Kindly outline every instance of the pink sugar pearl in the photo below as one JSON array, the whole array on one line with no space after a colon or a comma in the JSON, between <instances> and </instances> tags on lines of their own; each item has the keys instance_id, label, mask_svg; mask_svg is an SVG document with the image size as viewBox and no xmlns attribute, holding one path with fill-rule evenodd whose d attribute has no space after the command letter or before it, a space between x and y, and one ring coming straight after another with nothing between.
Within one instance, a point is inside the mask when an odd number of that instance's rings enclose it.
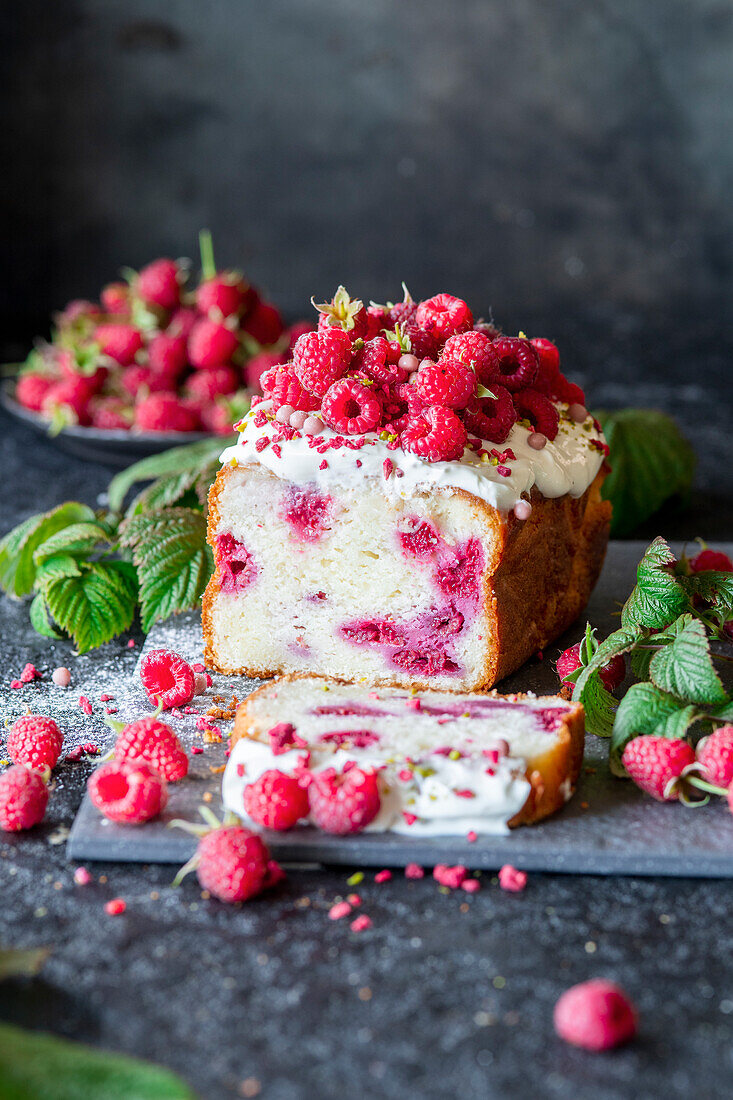
<instances>
[{"instance_id":1,"label":"pink sugar pearl","mask_svg":"<svg viewBox=\"0 0 733 1100\"><path fill-rule=\"evenodd\" d=\"M289 421L290 426L298 430L302 429L308 417L307 411L299 410L295 410L291 415Z\"/></svg>"},{"instance_id":2,"label":"pink sugar pearl","mask_svg":"<svg viewBox=\"0 0 733 1100\"><path fill-rule=\"evenodd\" d=\"M528 445L535 450L541 450L546 446L548 439L543 433L533 432L528 437Z\"/></svg>"},{"instance_id":3,"label":"pink sugar pearl","mask_svg":"<svg viewBox=\"0 0 733 1100\"><path fill-rule=\"evenodd\" d=\"M420 365L419 361L415 355L408 353L404 353L399 359L397 364L399 368L409 373L413 373L418 369Z\"/></svg>"},{"instance_id":4,"label":"pink sugar pearl","mask_svg":"<svg viewBox=\"0 0 733 1100\"><path fill-rule=\"evenodd\" d=\"M308 416L303 425L303 429L307 435L314 436L321 434L324 430L325 426L323 422L320 418L313 416Z\"/></svg>"},{"instance_id":5,"label":"pink sugar pearl","mask_svg":"<svg viewBox=\"0 0 733 1100\"><path fill-rule=\"evenodd\" d=\"M295 410L291 405L286 404L279 407L275 415L276 421L282 424L288 424L292 415Z\"/></svg>"},{"instance_id":6,"label":"pink sugar pearl","mask_svg":"<svg viewBox=\"0 0 733 1100\"><path fill-rule=\"evenodd\" d=\"M52 680L55 685L61 687L68 687L71 681L71 675L68 668L61 666L52 671Z\"/></svg>"},{"instance_id":7,"label":"pink sugar pearl","mask_svg":"<svg viewBox=\"0 0 733 1100\"><path fill-rule=\"evenodd\" d=\"M523 521L528 519L532 511L532 506L530 502L523 499L516 502L514 509L514 513L517 519Z\"/></svg>"},{"instance_id":8,"label":"pink sugar pearl","mask_svg":"<svg viewBox=\"0 0 733 1100\"><path fill-rule=\"evenodd\" d=\"M206 674L197 672L195 675L194 695L200 695L204 693L208 685Z\"/></svg>"},{"instance_id":9,"label":"pink sugar pearl","mask_svg":"<svg viewBox=\"0 0 733 1100\"><path fill-rule=\"evenodd\" d=\"M587 418L588 414L586 407L579 403L574 403L569 406L568 411L569 416L576 422L581 423Z\"/></svg>"}]
</instances>

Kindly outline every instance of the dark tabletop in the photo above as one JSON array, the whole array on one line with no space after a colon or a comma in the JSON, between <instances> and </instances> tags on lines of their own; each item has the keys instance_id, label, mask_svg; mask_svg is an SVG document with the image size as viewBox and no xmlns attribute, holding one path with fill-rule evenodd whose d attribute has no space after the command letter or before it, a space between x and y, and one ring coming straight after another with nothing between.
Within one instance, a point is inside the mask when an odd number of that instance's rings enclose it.
<instances>
[{"instance_id":1,"label":"dark tabletop","mask_svg":"<svg viewBox=\"0 0 733 1100\"><path fill-rule=\"evenodd\" d=\"M257 1095L273 1100L301 1097L521 1097L606 1098L652 1096L729 1095L733 1058L733 957L730 950L731 882L532 875L524 894L507 894L486 874L481 892L441 894L432 878L409 882L399 873L379 886L368 873L358 889L375 925L356 935L346 921L330 922L326 912L347 890L348 869L294 871L274 893L237 908L202 899L194 877L174 891L169 867L94 864L94 884L75 887L62 840L75 815L90 765L61 766L46 821L30 834L0 839L0 945L52 947L41 978L0 984L0 1018L164 1062L181 1073L204 1100ZM54 446L0 418L0 535L27 514L71 497L94 503L113 471L59 455ZM594 976L610 977L626 987L641 1011L640 1037L624 1050L596 1056L567 1047L552 1033L552 1007L565 987ZM691 512L653 520L644 535L731 537L732 463L724 409L716 408L708 442L718 456L705 455ZM28 659L46 670L73 660L70 646L41 640L27 625L27 607L2 599L0 605L3 676L15 676ZM107 917L102 905L116 895L128 902L124 916ZM687 430L702 428L696 409ZM120 643L120 659L132 659Z\"/></svg>"}]
</instances>

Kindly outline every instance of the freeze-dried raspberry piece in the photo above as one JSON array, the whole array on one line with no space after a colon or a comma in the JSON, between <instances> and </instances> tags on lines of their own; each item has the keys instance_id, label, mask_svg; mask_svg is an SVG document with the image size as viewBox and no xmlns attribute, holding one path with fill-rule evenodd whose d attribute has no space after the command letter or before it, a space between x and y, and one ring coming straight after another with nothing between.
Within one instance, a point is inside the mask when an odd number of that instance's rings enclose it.
<instances>
[{"instance_id":1,"label":"freeze-dried raspberry piece","mask_svg":"<svg viewBox=\"0 0 733 1100\"><path fill-rule=\"evenodd\" d=\"M502 386L492 382L490 389L494 396L493 398L484 397L469 406L464 415L464 423L467 429L484 440L500 444L506 440L516 419L516 412L511 394Z\"/></svg>"},{"instance_id":2,"label":"freeze-dried raspberry piece","mask_svg":"<svg viewBox=\"0 0 733 1100\"><path fill-rule=\"evenodd\" d=\"M467 436L464 426L455 414L442 406L433 406L417 416L411 417L401 436L401 443L404 449L432 462L454 460L460 458L463 453Z\"/></svg>"},{"instance_id":3,"label":"freeze-dried raspberry piece","mask_svg":"<svg viewBox=\"0 0 733 1100\"><path fill-rule=\"evenodd\" d=\"M371 389L354 379L338 380L332 384L323 398L321 413L326 423L338 432L348 435L364 434L375 429L379 424L382 413L381 404Z\"/></svg>"},{"instance_id":4,"label":"freeze-dried raspberry piece","mask_svg":"<svg viewBox=\"0 0 733 1100\"><path fill-rule=\"evenodd\" d=\"M419 367L415 384L419 395L426 406L439 405L454 409L463 409L476 394L476 377L472 370L457 359L442 355L437 363L427 362Z\"/></svg>"},{"instance_id":5,"label":"freeze-dried raspberry piece","mask_svg":"<svg viewBox=\"0 0 733 1100\"><path fill-rule=\"evenodd\" d=\"M490 386L492 380L501 383L508 391L515 392L531 385L537 375L539 368L539 357L535 348L524 338L501 337L493 341L493 347L498 359L498 371L486 384Z\"/></svg>"},{"instance_id":6,"label":"freeze-dried raspberry piece","mask_svg":"<svg viewBox=\"0 0 733 1100\"><path fill-rule=\"evenodd\" d=\"M543 434L550 440L554 440L557 435L559 424L559 414L556 407L549 398L533 389L528 388L513 394L513 402L519 418L529 420L534 430Z\"/></svg>"}]
</instances>

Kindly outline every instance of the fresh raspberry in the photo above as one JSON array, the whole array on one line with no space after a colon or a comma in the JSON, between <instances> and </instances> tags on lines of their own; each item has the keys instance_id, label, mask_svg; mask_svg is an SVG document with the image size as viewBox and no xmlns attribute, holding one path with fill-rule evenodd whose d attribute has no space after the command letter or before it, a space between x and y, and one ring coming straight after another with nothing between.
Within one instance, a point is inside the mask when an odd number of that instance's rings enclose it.
<instances>
[{"instance_id":1,"label":"fresh raspberry","mask_svg":"<svg viewBox=\"0 0 733 1100\"><path fill-rule=\"evenodd\" d=\"M291 365L277 366L265 372L260 379L263 392L272 400L275 411L283 405L289 405L294 410L313 411L319 407L319 401L304 388Z\"/></svg>"},{"instance_id":2,"label":"fresh raspberry","mask_svg":"<svg viewBox=\"0 0 733 1100\"><path fill-rule=\"evenodd\" d=\"M62 311L55 314L54 319L56 324L60 329L81 324L84 328L86 324L103 318L103 312L99 305L88 300L78 299L70 301Z\"/></svg>"},{"instance_id":3,"label":"fresh raspberry","mask_svg":"<svg viewBox=\"0 0 733 1100\"><path fill-rule=\"evenodd\" d=\"M63 741L63 735L55 721L49 717L27 715L20 718L12 725L7 737L7 754L15 764L24 764L31 768L41 770L47 767L52 769L58 761Z\"/></svg>"},{"instance_id":4,"label":"fresh raspberry","mask_svg":"<svg viewBox=\"0 0 733 1100\"><path fill-rule=\"evenodd\" d=\"M368 339L369 315L360 299L351 299L344 286L339 286L332 301L315 305L319 311L318 326L319 331L327 331L332 328L348 332L351 340Z\"/></svg>"},{"instance_id":5,"label":"fresh raspberry","mask_svg":"<svg viewBox=\"0 0 733 1100\"><path fill-rule=\"evenodd\" d=\"M413 320L417 309L417 304L412 297L407 287L403 284L403 299L400 303L389 304L386 312L385 323L384 327L393 330L397 324L403 325L408 322Z\"/></svg>"},{"instance_id":6,"label":"fresh raspberry","mask_svg":"<svg viewBox=\"0 0 733 1100\"><path fill-rule=\"evenodd\" d=\"M294 323L287 328L286 333L288 340L288 351L292 352L299 337L307 333L314 331L314 326L311 321L303 319Z\"/></svg>"},{"instance_id":7,"label":"fresh raspberry","mask_svg":"<svg viewBox=\"0 0 733 1100\"><path fill-rule=\"evenodd\" d=\"M692 748L686 741L650 735L643 735L635 738L627 744L622 756L622 762L632 780L643 790L659 801L674 801L679 799L681 780L684 770L695 764L695 754Z\"/></svg>"},{"instance_id":8,"label":"fresh raspberry","mask_svg":"<svg viewBox=\"0 0 733 1100\"><path fill-rule=\"evenodd\" d=\"M439 342L432 333L418 325L413 321L406 321L401 327L402 334L409 342L411 352L420 360L435 357L439 348Z\"/></svg>"},{"instance_id":9,"label":"fresh raspberry","mask_svg":"<svg viewBox=\"0 0 733 1100\"><path fill-rule=\"evenodd\" d=\"M352 362L352 368L379 385L403 382L407 376L405 372L399 369L397 362L401 354L401 349L394 347L384 336L376 336L365 343L362 348L357 351Z\"/></svg>"},{"instance_id":10,"label":"fresh raspberry","mask_svg":"<svg viewBox=\"0 0 733 1100\"><path fill-rule=\"evenodd\" d=\"M220 396L226 396L235 392L239 385L239 374L233 366L220 366L196 371L186 380L186 391L201 402L211 402Z\"/></svg>"},{"instance_id":11,"label":"fresh raspberry","mask_svg":"<svg viewBox=\"0 0 733 1100\"><path fill-rule=\"evenodd\" d=\"M274 769L267 770L253 783L246 786L244 790L244 810L255 823L263 827L281 831L289 830L309 812L308 794L295 777Z\"/></svg>"},{"instance_id":12,"label":"fresh raspberry","mask_svg":"<svg viewBox=\"0 0 733 1100\"><path fill-rule=\"evenodd\" d=\"M688 562L693 573L708 571L733 572L733 562L727 554L709 549L704 549Z\"/></svg>"},{"instance_id":13,"label":"fresh raspberry","mask_svg":"<svg viewBox=\"0 0 733 1100\"><path fill-rule=\"evenodd\" d=\"M626 672L626 664L623 655L618 654L599 669L599 675L603 684L607 691L612 692L618 688L625 678ZM581 666L580 653L581 643L577 643L562 653L556 663L556 669L561 681L565 682L567 678Z\"/></svg>"},{"instance_id":14,"label":"fresh raspberry","mask_svg":"<svg viewBox=\"0 0 733 1100\"><path fill-rule=\"evenodd\" d=\"M109 375L109 369L102 365L95 366L91 363L81 370L74 356L66 349L61 349L57 358L62 380L73 382L83 381L84 385L88 387L90 393L96 393L101 390Z\"/></svg>"},{"instance_id":15,"label":"fresh raspberry","mask_svg":"<svg viewBox=\"0 0 733 1100\"><path fill-rule=\"evenodd\" d=\"M462 300L446 293L441 293L420 303L417 308L415 315L415 321L418 326L425 329L441 342L446 341L449 337L472 328L473 324L473 316L467 304Z\"/></svg>"},{"instance_id":16,"label":"fresh raspberry","mask_svg":"<svg viewBox=\"0 0 733 1100\"><path fill-rule=\"evenodd\" d=\"M385 328L387 318L385 309L381 306L372 304L367 308L367 316L366 331L363 338L368 341L376 336Z\"/></svg>"},{"instance_id":17,"label":"fresh raspberry","mask_svg":"<svg viewBox=\"0 0 733 1100\"><path fill-rule=\"evenodd\" d=\"M129 312L130 290L128 284L118 281L106 285L102 290L100 297L101 303L107 313L115 315L123 315Z\"/></svg>"},{"instance_id":18,"label":"fresh raspberry","mask_svg":"<svg viewBox=\"0 0 733 1100\"><path fill-rule=\"evenodd\" d=\"M132 405L121 397L111 396L96 396L91 399L89 406L89 412L92 426L104 430L129 430L134 420L134 411ZM136 368L125 368L128 370Z\"/></svg>"},{"instance_id":19,"label":"fresh raspberry","mask_svg":"<svg viewBox=\"0 0 733 1100\"><path fill-rule=\"evenodd\" d=\"M313 775L308 788L308 796L311 815L315 824L324 831L336 835L345 835L360 832L376 817L381 805L376 772L354 766L339 774L332 768Z\"/></svg>"},{"instance_id":20,"label":"fresh raspberry","mask_svg":"<svg viewBox=\"0 0 733 1100\"><path fill-rule=\"evenodd\" d=\"M17 381L15 389L15 400L26 408L35 411L41 411L45 399L50 387L54 384L54 379L47 375L32 371L20 375Z\"/></svg>"},{"instance_id":21,"label":"fresh raspberry","mask_svg":"<svg viewBox=\"0 0 733 1100\"><path fill-rule=\"evenodd\" d=\"M539 369L539 356L535 348L525 338L501 337L493 341L493 348L498 359L498 371L485 383L490 386L492 381L496 381L513 393L530 386L536 377Z\"/></svg>"},{"instance_id":22,"label":"fresh raspberry","mask_svg":"<svg viewBox=\"0 0 733 1100\"><path fill-rule=\"evenodd\" d=\"M462 456L467 437L464 426L454 413L440 406L432 406L419 416L411 417L401 436L401 443L403 448L431 462L456 460Z\"/></svg>"},{"instance_id":23,"label":"fresh raspberry","mask_svg":"<svg viewBox=\"0 0 733 1100\"><path fill-rule=\"evenodd\" d=\"M569 405L576 404L585 405L585 395L583 390L577 384L568 381L561 373L553 383L552 388L552 396Z\"/></svg>"},{"instance_id":24,"label":"fresh raspberry","mask_svg":"<svg viewBox=\"0 0 733 1100\"><path fill-rule=\"evenodd\" d=\"M258 299L251 310L242 323L241 327L247 333L260 345L265 346L275 344L283 333L284 327L281 314L273 304Z\"/></svg>"},{"instance_id":25,"label":"fresh raspberry","mask_svg":"<svg viewBox=\"0 0 733 1100\"><path fill-rule=\"evenodd\" d=\"M0 829L7 832L19 831L31 828L43 819L48 801L48 789L40 775L20 764L16 764L0 775Z\"/></svg>"},{"instance_id":26,"label":"fresh raspberry","mask_svg":"<svg viewBox=\"0 0 733 1100\"><path fill-rule=\"evenodd\" d=\"M273 368L287 363L287 357L282 353L275 353L263 350L255 355L244 364L244 379L248 387L255 391L261 388L261 377Z\"/></svg>"},{"instance_id":27,"label":"fresh raspberry","mask_svg":"<svg viewBox=\"0 0 733 1100\"><path fill-rule=\"evenodd\" d=\"M637 1013L628 996L613 982L603 979L594 979L574 986L564 992L555 1005L553 1017L555 1030L559 1037L571 1044L592 1051L607 1050L622 1044L634 1037L637 1029Z\"/></svg>"},{"instance_id":28,"label":"fresh raspberry","mask_svg":"<svg viewBox=\"0 0 733 1100\"><path fill-rule=\"evenodd\" d=\"M127 824L141 824L159 815L166 805L168 797L165 779L145 761L121 759L108 762L94 771L88 781L87 788L92 803L105 817L112 821Z\"/></svg>"},{"instance_id":29,"label":"fresh raspberry","mask_svg":"<svg viewBox=\"0 0 733 1100\"><path fill-rule=\"evenodd\" d=\"M450 337L446 342L443 349L442 356L458 360L472 369L481 383L487 386L489 378L496 378L498 369L498 359L491 340L483 332L469 331Z\"/></svg>"},{"instance_id":30,"label":"fresh raspberry","mask_svg":"<svg viewBox=\"0 0 733 1100\"><path fill-rule=\"evenodd\" d=\"M516 420L516 412L511 394L502 386L492 382L491 388L494 398L485 397L469 405L464 415L464 423L467 429L484 440L500 444L506 440Z\"/></svg>"},{"instance_id":31,"label":"fresh raspberry","mask_svg":"<svg viewBox=\"0 0 733 1100\"><path fill-rule=\"evenodd\" d=\"M130 723L122 730L117 739L114 751L116 760L128 760L141 759L147 762L168 782L176 782L187 775L189 766L188 758L172 728L152 715Z\"/></svg>"},{"instance_id":32,"label":"fresh raspberry","mask_svg":"<svg viewBox=\"0 0 733 1100\"><path fill-rule=\"evenodd\" d=\"M227 364L239 347L239 341L235 333L223 324L207 318L203 318L196 322L188 338L188 356L192 365L198 368L210 368Z\"/></svg>"},{"instance_id":33,"label":"fresh raspberry","mask_svg":"<svg viewBox=\"0 0 733 1100\"><path fill-rule=\"evenodd\" d=\"M152 393L137 404L135 411L136 426L145 431L158 432L189 432L197 430L200 419L192 408L182 403L177 394L166 392Z\"/></svg>"},{"instance_id":34,"label":"fresh raspberry","mask_svg":"<svg viewBox=\"0 0 733 1100\"><path fill-rule=\"evenodd\" d=\"M544 338L534 338L529 341L537 353L539 360L539 375L548 383L554 381L559 374L560 366L560 357L559 352L555 344Z\"/></svg>"},{"instance_id":35,"label":"fresh raspberry","mask_svg":"<svg viewBox=\"0 0 733 1100\"><path fill-rule=\"evenodd\" d=\"M306 390L319 397L323 397L331 385L344 375L349 366L352 353L352 344L348 333L339 328L330 328L323 331L307 333L298 338L293 353L293 364L296 375Z\"/></svg>"},{"instance_id":36,"label":"fresh raspberry","mask_svg":"<svg viewBox=\"0 0 733 1100\"><path fill-rule=\"evenodd\" d=\"M171 335L179 335L183 337L187 340L194 326L199 319L199 314L195 309L188 307L181 307L174 311L171 317L166 331Z\"/></svg>"},{"instance_id":37,"label":"fresh raspberry","mask_svg":"<svg viewBox=\"0 0 733 1100\"><path fill-rule=\"evenodd\" d=\"M124 323L106 323L98 325L94 331L94 340L98 344L101 353L110 357L123 366L131 364L143 347L143 338L139 329L132 325Z\"/></svg>"},{"instance_id":38,"label":"fresh raspberry","mask_svg":"<svg viewBox=\"0 0 733 1100\"><path fill-rule=\"evenodd\" d=\"M519 418L529 420L534 431L544 434L549 441L556 438L559 426L559 414L556 407L549 398L528 387L513 394L513 402Z\"/></svg>"},{"instance_id":39,"label":"fresh raspberry","mask_svg":"<svg viewBox=\"0 0 733 1100\"><path fill-rule=\"evenodd\" d=\"M178 378L188 364L187 342L183 335L174 335L166 332L158 334L151 339L147 347L148 357L148 363L151 370L174 381Z\"/></svg>"},{"instance_id":40,"label":"fresh raspberry","mask_svg":"<svg viewBox=\"0 0 733 1100\"><path fill-rule=\"evenodd\" d=\"M79 375L76 379L65 380L55 383L48 389L42 405L42 412L45 417L56 417L61 411L63 422L70 422L85 426L90 423L89 405L93 392L87 380Z\"/></svg>"},{"instance_id":41,"label":"fresh raspberry","mask_svg":"<svg viewBox=\"0 0 733 1100\"><path fill-rule=\"evenodd\" d=\"M223 271L202 282L196 290L195 298L198 309L202 314L209 314L216 310L224 318L242 313L253 301L254 293L251 287L244 281L239 273L234 271Z\"/></svg>"},{"instance_id":42,"label":"fresh raspberry","mask_svg":"<svg viewBox=\"0 0 733 1100\"><path fill-rule=\"evenodd\" d=\"M331 385L323 399L321 411L324 421L337 432L348 435L362 434L374 430L379 424L382 413L380 402L370 388L353 379L341 379Z\"/></svg>"},{"instance_id":43,"label":"fresh raspberry","mask_svg":"<svg viewBox=\"0 0 733 1100\"><path fill-rule=\"evenodd\" d=\"M175 383L167 376L153 371L147 366L133 364L123 369L119 378L122 388L131 396L136 397L144 387L151 393L166 392L170 393L175 387Z\"/></svg>"},{"instance_id":44,"label":"fresh raspberry","mask_svg":"<svg viewBox=\"0 0 733 1100\"><path fill-rule=\"evenodd\" d=\"M267 848L259 836L242 826L235 825L218 828L208 833L200 840L197 850L197 874L201 887L223 902L233 903L245 901L258 894L271 884L273 877Z\"/></svg>"},{"instance_id":45,"label":"fresh raspberry","mask_svg":"<svg viewBox=\"0 0 733 1100\"><path fill-rule=\"evenodd\" d=\"M407 406L408 417L414 417L426 411L426 407L415 384L411 382L402 384L397 387L397 392L400 398Z\"/></svg>"},{"instance_id":46,"label":"fresh raspberry","mask_svg":"<svg viewBox=\"0 0 733 1100\"><path fill-rule=\"evenodd\" d=\"M697 744L696 757L705 779L719 787L729 787L733 781L733 725L726 725L716 729L711 735L705 737Z\"/></svg>"},{"instance_id":47,"label":"fresh raspberry","mask_svg":"<svg viewBox=\"0 0 733 1100\"><path fill-rule=\"evenodd\" d=\"M428 362L421 365L416 376L416 385L421 399L427 406L438 405L453 409L463 409L476 394L476 377L472 370L457 359L450 358L443 355L437 363Z\"/></svg>"},{"instance_id":48,"label":"fresh raspberry","mask_svg":"<svg viewBox=\"0 0 733 1100\"><path fill-rule=\"evenodd\" d=\"M190 664L176 652L162 649L150 651L141 661L140 678L150 701L167 709L184 705L190 702L194 696L195 682L195 674Z\"/></svg>"},{"instance_id":49,"label":"fresh raspberry","mask_svg":"<svg viewBox=\"0 0 733 1100\"><path fill-rule=\"evenodd\" d=\"M136 293L146 304L159 307L165 310L172 310L179 304L180 296L179 267L172 259L161 258L152 262L141 269L135 281L134 288Z\"/></svg>"},{"instance_id":50,"label":"fresh raspberry","mask_svg":"<svg viewBox=\"0 0 733 1100\"><path fill-rule=\"evenodd\" d=\"M206 431L216 435L229 435L233 430L234 423L240 420L245 410L240 407L236 398L232 401L226 398L220 398L212 403L208 403L202 406L199 413L202 425Z\"/></svg>"}]
</instances>

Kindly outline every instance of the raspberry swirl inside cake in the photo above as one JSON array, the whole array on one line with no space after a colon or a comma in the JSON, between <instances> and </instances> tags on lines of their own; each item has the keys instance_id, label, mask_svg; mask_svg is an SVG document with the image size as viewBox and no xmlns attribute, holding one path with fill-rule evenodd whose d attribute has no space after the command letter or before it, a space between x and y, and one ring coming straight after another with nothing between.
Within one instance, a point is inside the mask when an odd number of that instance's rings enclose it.
<instances>
[{"instance_id":1,"label":"raspberry swirl inside cake","mask_svg":"<svg viewBox=\"0 0 733 1100\"><path fill-rule=\"evenodd\" d=\"M217 567L203 602L208 661L221 670L259 675L310 670L352 680L466 690L489 687L563 630L578 615L598 575L608 536L609 507L599 499L607 448L598 424L586 411L582 392L560 374L558 350L547 341L504 337L474 322L467 305L448 295L368 310L341 291L319 314L319 329L298 338L291 362L264 374L262 397L238 426L239 440L222 454L222 469L210 497L210 539Z\"/></svg>"}]
</instances>

